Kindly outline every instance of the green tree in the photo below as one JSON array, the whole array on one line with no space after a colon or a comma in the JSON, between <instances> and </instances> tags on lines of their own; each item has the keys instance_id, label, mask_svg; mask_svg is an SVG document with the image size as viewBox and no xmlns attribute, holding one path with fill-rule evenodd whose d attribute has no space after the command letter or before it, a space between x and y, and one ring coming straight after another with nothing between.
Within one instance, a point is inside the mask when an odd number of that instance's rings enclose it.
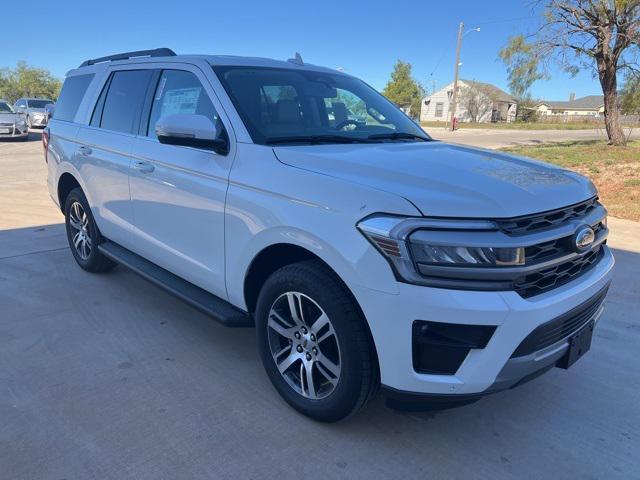
<instances>
[{"instance_id":1,"label":"green tree","mask_svg":"<svg viewBox=\"0 0 640 480\"><path fill-rule=\"evenodd\" d=\"M509 81L509 87L511 92L520 102L530 100L530 87L537 81L545 78L545 74L539 70L540 63L539 52L533 45L527 42L525 36L521 34L510 38L508 44L499 51L499 58L506 64Z\"/></svg>"},{"instance_id":2,"label":"green tree","mask_svg":"<svg viewBox=\"0 0 640 480\"><path fill-rule=\"evenodd\" d=\"M568 72L574 75L584 68L591 69L600 82L604 97L605 113L605 125L610 145L625 145L626 139L619 119L620 111L618 97L618 73L637 67L640 42L640 0L539 0L533 4L541 11L541 22L535 33L526 37L521 35L510 38L506 46L500 51L499 56L506 64L514 93L528 90L531 84L547 74L550 62L554 61Z\"/></svg>"},{"instance_id":3,"label":"green tree","mask_svg":"<svg viewBox=\"0 0 640 480\"><path fill-rule=\"evenodd\" d=\"M398 60L394 67L390 80L386 85L382 93L390 100L401 107L405 107L409 106L411 115L419 118L422 98L424 97L424 90L420 84L412 77L412 64Z\"/></svg>"},{"instance_id":4,"label":"green tree","mask_svg":"<svg viewBox=\"0 0 640 480\"><path fill-rule=\"evenodd\" d=\"M628 115L640 115L640 72L635 72L627 77L625 84L621 92L621 97L620 102L622 113Z\"/></svg>"},{"instance_id":5,"label":"green tree","mask_svg":"<svg viewBox=\"0 0 640 480\"><path fill-rule=\"evenodd\" d=\"M25 97L48 98L55 100L59 94L62 83L47 70L41 68L31 67L24 62L19 62L15 69L4 68L0 70L0 98L6 99L10 102L15 102L18 98Z\"/></svg>"}]
</instances>

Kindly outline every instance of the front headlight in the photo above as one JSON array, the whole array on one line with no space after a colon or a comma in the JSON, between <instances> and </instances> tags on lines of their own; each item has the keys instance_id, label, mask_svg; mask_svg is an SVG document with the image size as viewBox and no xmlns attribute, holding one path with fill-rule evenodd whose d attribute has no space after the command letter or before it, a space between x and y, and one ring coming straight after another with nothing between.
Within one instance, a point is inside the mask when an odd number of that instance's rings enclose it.
<instances>
[{"instance_id":1,"label":"front headlight","mask_svg":"<svg viewBox=\"0 0 640 480\"><path fill-rule=\"evenodd\" d=\"M456 265L460 266L471 265L475 266L524 265L524 247L511 248L489 247L475 247L417 244L411 243L411 249L416 262L425 264L442 265Z\"/></svg>"},{"instance_id":2,"label":"front headlight","mask_svg":"<svg viewBox=\"0 0 640 480\"><path fill-rule=\"evenodd\" d=\"M465 268L494 268L522 266L525 264L525 247L501 243L505 241L498 234L498 227L495 222L486 220L459 220L399 217L383 215L375 215L358 222L357 227L390 263L398 279L409 283L426 284L424 274L428 271L430 275L438 275L438 270L459 269L461 273Z\"/></svg>"},{"instance_id":3,"label":"front headlight","mask_svg":"<svg viewBox=\"0 0 640 480\"><path fill-rule=\"evenodd\" d=\"M26 127L26 122L23 120L19 120L15 122L15 124L18 128L22 128Z\"/></svg>"}]
</instances>

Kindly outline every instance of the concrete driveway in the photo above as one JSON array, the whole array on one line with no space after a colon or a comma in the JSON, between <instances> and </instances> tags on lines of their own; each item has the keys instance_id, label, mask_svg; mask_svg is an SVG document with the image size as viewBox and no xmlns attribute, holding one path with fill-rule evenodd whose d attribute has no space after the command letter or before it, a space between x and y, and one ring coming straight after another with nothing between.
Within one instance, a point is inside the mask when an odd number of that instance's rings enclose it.
<instances>
[{"instance_id":1,"label":"concrete driveway","mask_svg":"<svg viewBox=\"0 0 640 480\"><path fill-rule=\"evenodd\" d=\"M610 221L617 266L606 312L595 334L593 350L568 371L556 370L515 390L495 395L468 407L436 413L405 414L388 410L378 398L356 417L339 425L320 425L297 414L280 399L268 382L257 355L253 330L227 330L121 267L106 275L92 275L79 270L67 249L60 214L49 200L45 185L45 166L37 133L32 143L0 143L0 453L0 479L76 479L299 478L436 479L443 478L640 479L640 224L614 219Z\"/></svg>"},{"instance_id":2,"label":"concrete driveway","mask_svg":"<svg viewBox=\"0 0 640 480\"><path fill-rule=\"evenodd\" d=\"M443 128L428 128L424 128L433 138L452 143L488 148L499 148L529 144L536 144L548 142L560 142L578 140L606 140L606 134L604 129L566 130L512 130L464 128L451 132ZM640 131L636 129L631 131L631 138L635 139L640 138Z\"/></svg>"}]
</instances>

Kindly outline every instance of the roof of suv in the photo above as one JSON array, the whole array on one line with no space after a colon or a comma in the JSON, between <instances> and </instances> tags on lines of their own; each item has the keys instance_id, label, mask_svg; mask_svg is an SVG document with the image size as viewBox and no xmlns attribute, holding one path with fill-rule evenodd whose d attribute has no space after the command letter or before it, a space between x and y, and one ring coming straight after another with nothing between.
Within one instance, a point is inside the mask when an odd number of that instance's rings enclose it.
<instances>
[{"instance_id":1,"label":"roof of suv","mask_svg":"<svg viewBox=\"0 0 640 480\"><path fill-rule=\"evenodd\" d=\"M104 57L94 60L88 60L78 67L68 73L88 70L101 71L112 65L126 65L132 63L180 62L189 63L195 60L204 61L208 62L211 66L243 66L277 68L297 69L309 71L309 70L336 74L344 74L340 71L324 67L300 62L273 59L258 57L249 57L226 55L200 55L196 54L182 55L154 55L153 53L157 51L163 53L171 50L165 49L158 49L155 51L131 52L131 54L142 53L149 53L149 56L132 56L129 58L115 58L127 55L125 54L114 55L112 60L108 57Z\"/></svg>"}]
</instances>

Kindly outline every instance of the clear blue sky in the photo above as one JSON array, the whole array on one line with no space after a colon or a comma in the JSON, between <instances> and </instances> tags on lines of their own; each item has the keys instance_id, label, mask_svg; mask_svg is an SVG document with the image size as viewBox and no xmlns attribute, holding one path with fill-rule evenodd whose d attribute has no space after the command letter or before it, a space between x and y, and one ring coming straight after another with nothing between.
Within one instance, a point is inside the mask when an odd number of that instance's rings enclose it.
<instances>
[{"instance_id":1,"label":"clear blue sky","mask_svg":"<svg viewBox=\"0 0 640 480\"><path fill-rule=\"evenodd\" d=\"M48 69L59 78L86 59L116 52L167 46L179 53L211 53L258 56L286 59L299 50L305 61L330 67L340 67L382 90L397 58L413 63L415 77L429 90L434 79L438 88L452 81L457 26L461 20L470 27L480 26L481 32L472 32L465 36L462 51L461 77L492 83L507 90L506 68L497 59L497 52L510 35L529 30L536 24L527 0L464 0L443 2L437 1L374 0L351 2L347 0L283 1L229 0L225 2L210 0L171 2L138 0L93 2L84 0L65 0L27 8L17 1L4 2L2 36L5 41L0 50L0 66L14 66L19 60ZM580 96L601 93L598 82L586 71L574 79L557 71L551 80L538 82L531 90L535 97L557 100L567 99L571 91Z\"/></svg>"}]
</instances>

